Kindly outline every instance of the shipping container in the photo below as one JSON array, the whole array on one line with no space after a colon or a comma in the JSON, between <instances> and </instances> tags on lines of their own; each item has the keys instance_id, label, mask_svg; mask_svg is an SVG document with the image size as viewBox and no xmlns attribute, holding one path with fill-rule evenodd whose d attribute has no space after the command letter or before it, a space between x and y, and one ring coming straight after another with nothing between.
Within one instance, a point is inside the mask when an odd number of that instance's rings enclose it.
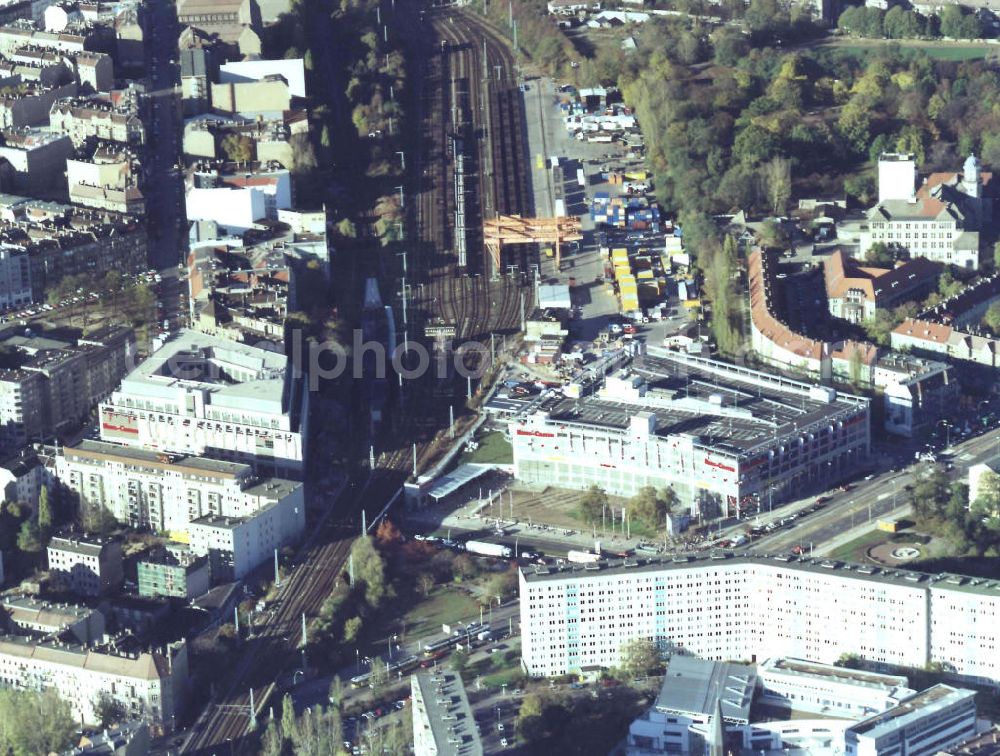
<instances>
[{"instance_id":1,"label":"shipping container","mask_svg":"<svg viewBox=\"0 0 1000 756\"><path fill-rule=\"evenodd\" d=\"M577 181L578 185L582 188L586 188L586 180L584 171L582 168L577 170Z\"/></svg>"},{"instance_id":2,"label":"shipping container","mask_svg":"<svg viewBox=\"0 0 1000 756\"><path fill-rule=\"evenodd\" d=\"M562 199L556 199L555 202L555 217L566 217L565 201Z\"/></svg>"}]
</instances>

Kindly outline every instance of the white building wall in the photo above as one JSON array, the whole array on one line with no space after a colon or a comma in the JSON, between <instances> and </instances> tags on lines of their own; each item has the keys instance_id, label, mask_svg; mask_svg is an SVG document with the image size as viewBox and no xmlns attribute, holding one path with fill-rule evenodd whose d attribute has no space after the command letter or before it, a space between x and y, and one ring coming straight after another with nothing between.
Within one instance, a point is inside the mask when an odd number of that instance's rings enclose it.
<instances>
[{"instance_id":1,"label":"white building wall","mask_svg":"<svg viewBox=\"0 0 1000 756\"><path fill-rule=\"evenodd\" d=\"M253 227L255 221L266 218L266 200L263 192L253 189L236 189L223 187L221 188L193 188L188 191L186 199L187 217L189 221L211 220L231 231L241 232Z\"/></svg>"},{"instance_id":2,"label":"white building wall","mask_svg":"<svg viewBox=\"0 0 1000 756\"><path fill-rule=\"evenodd\" d=\"M200 521L191 523L188 528L192 553L213 557L213 552L225 552L231 559L234 579L241 579L257 567L272 559L274 550L293 542L301 536L305 527L305 511L302 488L298 487L293 494L261 510L237 524L224 524Z\"/></svg>"},{"instance_id":3,"label":"white building wall","mask_svg":"<svg viewBox=\"0 0 1000 756\"><path fill-rule=\"evenodd\" d=\"M1000 681L1000 597L948 587L943 583L876 580L840 568L827 571L764 560L749 562L710 561L686 567L665 564L663 569L575 570L556 577L520 580L523 663L529 674L556 675L591 665L617 667L621 644L634 636L655 639L665 648L677 647L707 659L755 660L787 655L830 664L846 653L857 654L868 660L893 665L919 667L938 660L960 675Z\"/></svg>"},{"instance_id":4,"label":"white building wall","mask_svg":"<svg viewBox=\"0 0 1000 756\"><path fill-rule=\"evenodd\" d=\"M893 200L915 201L917 174L915 161L911 155L908 159L898 159L905 157L901 155L891 155L880 158L878 165L878 201ZM862 247L862 252L867 248Z\"/></svg>"}]
</instances>

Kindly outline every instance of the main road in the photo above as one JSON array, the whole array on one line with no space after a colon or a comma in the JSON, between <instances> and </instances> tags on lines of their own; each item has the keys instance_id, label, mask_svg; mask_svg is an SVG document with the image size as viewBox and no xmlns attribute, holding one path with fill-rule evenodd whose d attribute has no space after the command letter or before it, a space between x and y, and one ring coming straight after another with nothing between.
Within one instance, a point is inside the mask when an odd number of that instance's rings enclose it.
<instances>
[{"instance_id":1,"label":"main road","mask_svg":"<svg viewBox=\"0 0 1000 756\"><path fill-rule=\"evenodd\" d=\"M822 510L797 520L796 524L756 540L751 545L751 550L775 553L784 552L800 546L807 553L835 539L867 530L881 517L889 516L898 517L909 512L909 494L906 488L914 483L919 463L894 471L890 470L858 484L848 491L830 494L830 501ZM973 465L1000 460L1000 431L995 430L952 446L943 453L953 466L948 475L954 480L961 480L967 477L968 469ZM791 513L810 506L807 502L761 519L764 523L785 517Z\"/></svg>"}]
</instances>

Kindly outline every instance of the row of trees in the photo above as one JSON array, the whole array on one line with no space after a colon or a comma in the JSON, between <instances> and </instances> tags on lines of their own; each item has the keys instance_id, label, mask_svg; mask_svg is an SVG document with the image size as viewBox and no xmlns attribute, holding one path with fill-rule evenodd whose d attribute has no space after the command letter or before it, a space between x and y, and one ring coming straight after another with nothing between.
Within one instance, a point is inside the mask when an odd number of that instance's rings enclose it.
<instances>
[{"instance_id":1,"label":"row of trees","mask_svg":"<svg viewBox=\"0 0 1000 756\"><path fill-rule=\"evenodd\" d=\"M926 465L919 469L909 494L910 502L919 528L942 537L949 545L951 553L964 556L1000 556L1000 476L988 471L981 479L977 498L970 502L968 485L964 482L951 482L944 470L936 465Z\"/></svg>"},{"instance_id":2,"label":"row of trees","mask_svg":"<svg viewBox=\"0 0 1000 756\"><path fill-rule=\"evenodd\" d=\"M648 702L637 689L622 686L604 691L596 698L589 696L575 696L554 692L533 692L525 695L519 708L517 726L519 735L527 742L530 753L577 754L610 753L628 730L629 724L648 706Z\"/></svg>"},{"instance_id":3,"label":"row of trees","mask_svg":"<svg viewBox=\"0 0 1000 756\"><path fill-rule=\"evenodd\" d=\"M897 39L934 38L977 39L983 37L983 26L976 13L968 11L957 5L946 5L939 15L926 17L913 10L906 10L897 5L887 11L877 8L861 6L850 7L843 11L838 20L838 29L853 36L877 39Z\"/></svg>"},{"instance_id":4,"label":"row of trees","mask_svg":"<svg viewBox=\"0 0 1000 756\"><path fill-rule=\"evenodd\" d=\"M296 715L291 696L287 694L283 697L281 719L271 718L262 736L260 756L337 756L348 753L344 748L344 731L341 706L339 700L328 707L316 706L304 710L301 715Z\"/></svg>"},{"instance_id":5,"label":"row of trees","mask_svg":"<svg viewBox=\"0 0 1000 756\"><path fill-rule=\"evenodd\" d=\"M668 487L657 490L654 486L643 486L626 504L626 511L630 521L638 523L655 532L663 530L666 526L666 517L677 506L678 498L673 489ZM577 503L577 514L590 527L602 526L615 521L616 513L609 500L607 493L597 485L591 485Z\"/></svg>"},{"instance_id":6,"label":"row of trees","mask_svg":"<svg viewBox=\"0 0 1000 756\"><path fill-rule=\"evenodd\" d=\"M317 661L324 658L332 667L346 662L349 658L349 647L360 640L366 624L374 620L384 603L396 595L388 577L386 560L377 548L373 536L363 536L354 542L349 561L353 570L353 580L339 580L333 594L322 604L315 624L311 632L311 658Z\"/></svg>"}]
</instances>

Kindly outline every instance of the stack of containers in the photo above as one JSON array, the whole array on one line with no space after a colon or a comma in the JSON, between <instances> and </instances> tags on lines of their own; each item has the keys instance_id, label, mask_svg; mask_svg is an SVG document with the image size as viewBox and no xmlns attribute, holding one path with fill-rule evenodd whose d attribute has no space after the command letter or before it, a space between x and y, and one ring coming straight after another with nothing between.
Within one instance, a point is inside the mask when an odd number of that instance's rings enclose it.
<instances>
[{"instance_id":1,"label":"stack of containers","mask_svg":"<svg viewBox=\"0 0 1000 756\"><path fill-rule=\"evenodd\" d=\"M619 278L619 289L621 301L621 308L623 312L629 312L639 308L639 300L637 283L634 275L628 274Z\"/></svg>"},{"instance_id":2,"label":"stack of containers","mask_svg":"<svg viewBox=\"0 0 1000 756\"><path fill-rule=\"evenodd\" d=\"M623 228L625 224L625 213L621 198L611 198L607 192L596 192L592 202L590 214L592 221L596 224L601 224Z\"/></svg>"},{"instance_id":3,"label":"stack of containers","mask_svg":"<svg viewBox=\"0 0 1000 756\"><path fill-rule=\"evenodd\" d=\"M606 192L596 192L592 201L590 215L592 221L596 224L603 223L607 223L608 210L610 202L610 195Z\"/></svg>"},{"instance_id":4,"label":"stack of containers","mask_svg":"<svg viewBox=\"0 0 1000 756\"><path fill-rule=\"evenodd\" d=\"M629 213L628 224L629 230L647 230L658 234L660 230L660 217L658 208L654 207L639 207L641 208L631 209Z\"/></svg>"},{"instance_id":5,"label":"stack of containers","mask_svg":"<svg viewBox=\"0 0 1000 756\"><path fill-rule=\"evenodd\" d=\"M644 252L635 258L635 263L637 270L636 275L639 299L644 302L654 302L659 300L661 290L661 286L656 277L653 267L653 260L649 255Z\"/></svg>"}]
</instances>

